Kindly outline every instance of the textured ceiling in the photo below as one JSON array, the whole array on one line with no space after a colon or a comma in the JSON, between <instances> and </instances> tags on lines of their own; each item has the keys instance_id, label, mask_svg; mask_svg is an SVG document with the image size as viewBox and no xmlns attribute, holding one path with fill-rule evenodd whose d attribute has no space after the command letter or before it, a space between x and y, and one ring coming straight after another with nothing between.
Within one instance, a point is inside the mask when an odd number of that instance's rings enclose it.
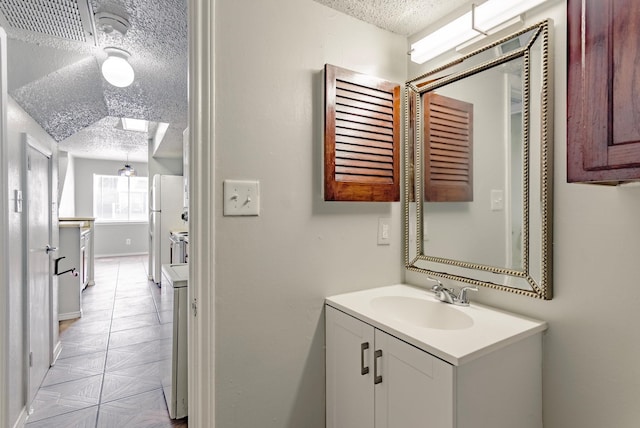
<instances>
[{"instance_id":1,"label":"textured ceiling","mask_svg":"<svg viewBox=\"0 0 640 428\"><path fill-rule=\"evenodd\" d=\"M124 160L128 154L129 159L137 161L140 159L146 161L148 157L147 134L142 132L134 132L122 130L119 118L107 116L94 123L90 126L84 128L59 143L60 149L71 152L80 157L96 157L96 153L111 154L105 158Z\"/></svg>"},{"instance_id":2,"label":"textured ceiling","mask_svg":"<svg viewBox=\"0 0 640 428\"><path fill-rule=\"evenodd\" d=\"M8 35L8 74L9 92L24 109L58 142L61 149L80 156L116 159L130 158L135 161L146 161L148 156L147 141L153 135L154 125L148 134L120 130L118 118L127 117L171 124L159 151L161 156L181 157L182 131L187 127L187 0L89 0L94 13L109 12L128 17L131 27L124 36L116 32L108 33L98 30L96 36L97 44L76 42L9 27L5 28ZM322 4L389 31L404 35L412 35L462 7L470 5L471 0L314 0ZM137 74L134 83L126 88L116 88L105 82L100 73L100 66L106 57L102 49L108 46L123 48L131 53L130 62Z\"/></svg>"},{"instance_id":3,"label":"textured ceiling","mask_svg":"<svg viewBox=\"0 0 640 428\"><path fill-rule=\"evenodd\" d=\"M58 142L61 149L82 156L119 159L129 158L136 161L146 161L148 156L147 142L156 128L152 126L149 135L117 129L119 118L125 117L170 123L161 151L168 157L180 157L182 152L182 132L187 126L187 15L186 0L90 0L94 13L111 12L127 17L131 25L126 34L97 32L97 46L87 43L80 43L9 27L6 31L8 35L8 74L9 92L24 109ZM100 67L106 56L102 49L108 46L119 47L132 53L129 61L137 74L134 83L126 88L116 88L107 83L101 76Z\"/></svg>"},{"instance_id":4,"label":"textured ceiling","mask_svg":"<svg viewBox=\"0 0 640 428\"><path fill-rule=\"evenodd\" d=\"M346 0L314 0L320 3L351 16L392 32L407 36L413 35L463 6L470 6L472 0ZM474 2L480 4L485 0Z\"/></svg>"}]
</instances>

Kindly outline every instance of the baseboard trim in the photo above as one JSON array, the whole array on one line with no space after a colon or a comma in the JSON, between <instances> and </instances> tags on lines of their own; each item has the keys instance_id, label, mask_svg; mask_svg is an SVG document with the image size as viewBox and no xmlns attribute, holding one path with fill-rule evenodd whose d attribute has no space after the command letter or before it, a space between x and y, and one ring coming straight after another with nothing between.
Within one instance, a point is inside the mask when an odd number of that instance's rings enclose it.
<instances>
[{"instance_id":1,"label":"baseboard trim","mask_svg":"<svg viewBox=\"0 0 640 428\"><path fill-rule=\"evenodd\" d=\"M53 361L51 362L51 366L55 365L55 364L61 353L62 349L62 345L61 341L58 341L54 348L53 357Z\"/></svg>"},{"instance_id":2,"label":"baseboard trim","mask_svg":"<svg viewBox=\"0 0 640 428\"><path fill-rule=\"evenodd\" d=\"M105 254L97 254L96 253L95 258L102 258L117 257L136 256L143 255L147 255L150 253L146 252L137 252L135 253L125 253Z\"/></svg>"},{"instance_id":3,"label":"baseboard trim","mask_svg":"<svg viewBox=\"0 0 640 428\"><path fill-rule=\"evenodd\" d=\"M81 310L79 311L72 312L60 314L58 316L58 320L61 321L78 318L82 317L82 312Z\"/></svg>"},{"instance_id":4,"label":"baseboard trim","mask_svg":"<svg viewBox=\"0 0 640 428\"><path fill-rule=\"evenodd\" d=\"M23 428L26 423L27 417L28 417L27 408L23 407L16 421L13 426L13 428Z\"/></svg>"}]
</instances>

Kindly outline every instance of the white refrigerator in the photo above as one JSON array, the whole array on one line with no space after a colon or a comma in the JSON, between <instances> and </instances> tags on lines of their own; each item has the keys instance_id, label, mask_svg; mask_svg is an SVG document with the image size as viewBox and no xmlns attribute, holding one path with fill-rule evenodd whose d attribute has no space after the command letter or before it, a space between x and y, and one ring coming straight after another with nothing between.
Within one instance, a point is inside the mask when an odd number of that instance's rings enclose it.
<instances>
[{"instance_id":1,"label":"white refrigerator","mask_svg":"<svg viewBox=\"0 0 640 428\"><path fill-rule=\"evenodd\" d=\"M181 218L183 207L183 177L176 175L162 175L156 174L153 178L151 189L151 201L149 230L150 236L149 250L150 266L150 278L157 284L161 284L161 265L170 263L170 231L185 229L185 223Z\"/></svg>"}]
</instances>

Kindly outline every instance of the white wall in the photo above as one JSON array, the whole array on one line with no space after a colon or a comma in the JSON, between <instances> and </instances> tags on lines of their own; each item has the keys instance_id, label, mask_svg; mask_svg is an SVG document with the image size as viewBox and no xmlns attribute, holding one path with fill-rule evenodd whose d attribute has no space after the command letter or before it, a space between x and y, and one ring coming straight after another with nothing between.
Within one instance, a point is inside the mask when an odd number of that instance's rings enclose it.
<instances>
[{"instance_id":1,"label":"white wall","mask_svg":"<svg viewBox=\"0 0 640 428\"><path fill-rule=\"evenodd\" d=\"M405 38L385 32L308 0L253 1L216 0L216 182L221 190L223 179L258 179L261 186L261 215L257 217L222 217L222 198L216 202L216 258L215 262L216 314L216 426L226 428L267 427L324 428L324 327L323 298L329 295L399 282L401 277L400 203L364 203L324 202L321 197L323 138L323 65L327 63L385 78L402 84L407 76ZM392 246L377 246L378 217L392 217Z\"/></svg>"},{"instance_id":2,"label":"white wall","mask_svg":"<svg viewBox=\"0 0 640 428\"><path fill-rule=\"evenodd\" d=\"M75 205L76 209L75 216L93 216L93 174L112 175L117 175L117 170L123 166L123 161L96 159L91 159L75 157ZM144 177L148 175L148 167L146 163L142 163L130 162L131 166L135 169L138 176Z\"/></svg>"},{"instance_id":3,"label":"white wall","mask_svg":"<svg viewBox=\"0 0 640 428\"><path fill-rule=\"evenodd\" d=\"M473 295L473 300L548 321L549 329L544 338L543 363L543 407L545 428L636 428L640 420L640 366L638 362L640 351L637 328L640 324L640 264L637 259L640 252L640 187L605 187L566 183L566 3L556 0L546 12L527 18L531 24L546 16L554 19L555 83L555 154L554 275L554 298L550 301L543 301L485 289ZM426 284L422 276L407 271L406 279L410 284Z\"/></svg>"},{"instance_id":4,"label":"white wall","mask_svg":"<svg viewBox=\"0 0 640 428\"><path fill-rule=\"evenodd\" d=\"M182 158L155 158L151 157L148 164L149 170L149 177L154 177L152 176L156 174L177 175L182 175L182 170L183 166L182 162Z\"/></svg>"},{"instance_id":5,"label":"white wall","mask_svg":"<svg viewBox=\"0 0 640 428\"><path fill-rule=\"evenodd\" d=\"M147 254L149 250L149 232L148 223L143 223L139 222L122 224L110 223L105 224L101 223L96 223L95 228L95 234L94 249L96 257L119 256L130 255Z\"/></svg>"},{"instance_id":6,"label":"white wall","mask_svg":"<svg viewBox=\"0 0 640 428\"><path fill-rule=\"evenodd\" d=\"M148 173L148 177L152 177L156 174L178 175L182 175L183 171L183 162L182 158L162 158L153 156L156 143L155 138L149 141Z\"/></svg>"},{"instance_id":7,"label":"white wall","mask_svg":"<svg viewBox=\"0 0 640 428\"><path fill-rule=\"evenodd\" d=\"M9 358L9 421L14 422L19 416L25 405L25 358L27 351L25 347L24 336L26 329L24 308L26 296L24 292L23 257L25 250L23 239L24 227L23 214L11 210L9 214L9 236L11 252L8 256L10 269L9 300L9 348L7 354ZM14 207L14 190L18 189L24 191L22 180L23 174L23 151L24 142L22 133L27 133L45 147L49 147L56 153L56 145L52 138L9 96L8 101L8 157L9 161L8 182L11 200L9 206ZM54 154L53 165L53 196L52 201L57 201L57 159ZM58 234L54 233L52 245L57 246ZM56 304L57 309L57 288L55 288ZM57 224L57 218L53 218L54 224Z\"/></svg>"},{"instance_id":8,"label":"white wall","mask_svg":"<svg viewBox=\"0 0 640 428\"><path fill-rule=\"evenodd\" d=\"M96 257L136 254L143 254L148 252L149 229L146 222L117 224L112 223L104 224L96 223L94 247ZM93 174L115 175L120 167L124 164L120 161L81 158L77 157L74 159L75 171L75 216L93 216ZM148 164L130 162L139 176L148 176ZM126 245L126 239L130 239L132 244Z\"/></svg>"}]
</instances>

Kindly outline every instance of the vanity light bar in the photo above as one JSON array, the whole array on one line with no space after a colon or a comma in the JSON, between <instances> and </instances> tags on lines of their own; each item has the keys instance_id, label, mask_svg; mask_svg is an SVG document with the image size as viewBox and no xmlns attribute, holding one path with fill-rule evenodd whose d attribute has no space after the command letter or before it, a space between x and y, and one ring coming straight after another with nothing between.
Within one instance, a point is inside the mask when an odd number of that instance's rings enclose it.
<instances>
[{"instance_id":1,"label":"vanity light bar","mask_svg":"<svg viewBox=\"0 0 640 428\"><path fill-rule=\"evenodd\" d=\"M472 14L469 12L452 21L415 43L411 45L411 60L416 63L421 64L465 42L478 35L478 32L472 28Z\"/></svg>"},{"instance_id":2,"label":"vanity light bar","mask_svg":"<svg viewBox=\"0 0 640 428\"><path fill-rule=\"evenodd\" d=\"M473 6L471 11L452 21L411 45L411 59L413 63L421 64L479 36L485 36L502 24L545 2L547 0L489 0L479 6Z\"/></svg>"},{"instance_id":3,"label":"vanity light bar","mask_svg":"<svg viewBox=\"0 0 640 428\"><path fill-rule=\"evenodd\" d=\"M487 32L500 24L526 12L531 9L545 2L547 0L521 0L517 1L509 0L490 0L475 8L475 23L477 28L481 31Z\"/></svg>"}]
</instances>

